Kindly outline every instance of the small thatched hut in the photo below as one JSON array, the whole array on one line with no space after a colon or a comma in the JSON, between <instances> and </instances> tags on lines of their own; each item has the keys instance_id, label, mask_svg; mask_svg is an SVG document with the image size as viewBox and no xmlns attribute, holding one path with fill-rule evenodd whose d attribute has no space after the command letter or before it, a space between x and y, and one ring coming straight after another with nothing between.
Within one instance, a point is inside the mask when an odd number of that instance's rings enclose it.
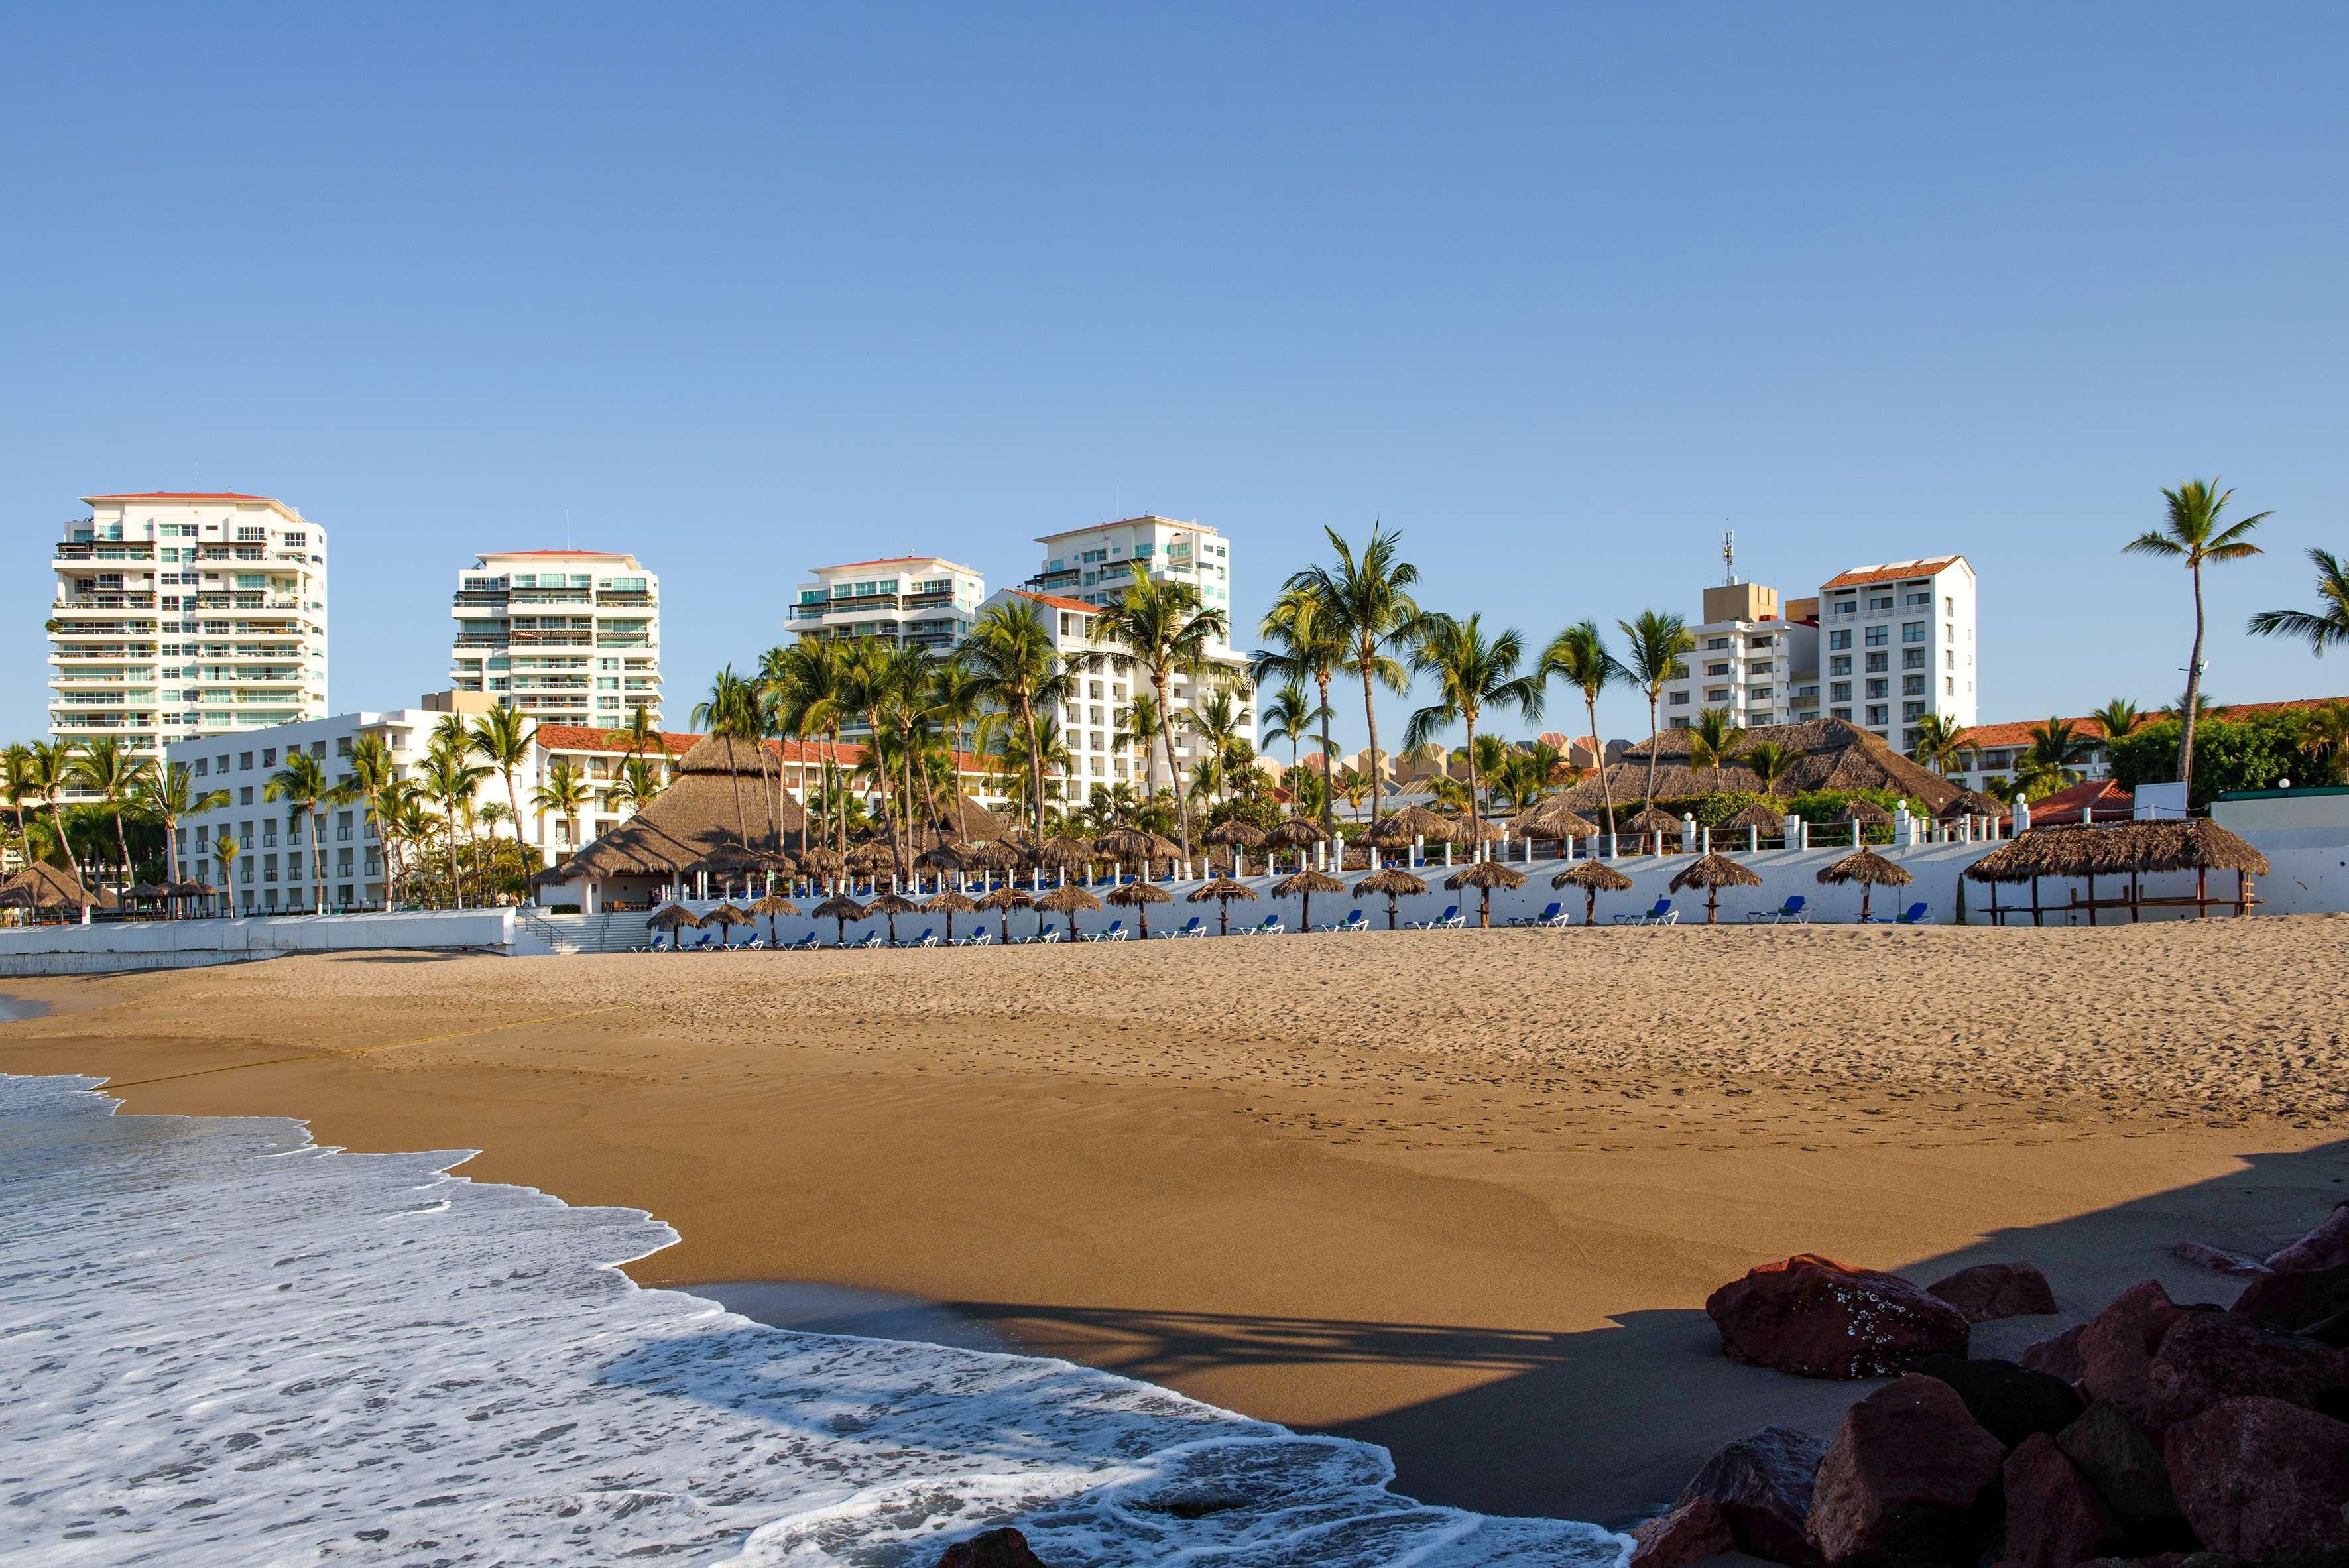
<instances>
[{"instance_id":1,"label":"small thatched hut","mask_svg":"<svg viewBox=\"0 0 2349 1568\"><path fill-rule=\"evenodd\" d=\"M1863 848L1841 858L1817 872L1816 880L1822 884L1860 884L1863 888L1863 901L1859 919L1865 923L1872 919L1871 901L1874 885L1899 886L1910 885L1914 876L1903 867Z\"/></svg>"},{"instance_id":2,"label":"small thatched hut","mask_svg":"<svg viewBox=\"0 0 2349 1568\"><path fill-rule=\"evenodd\" d=\"M1458 891L1466 887L1473 887L1480 891L1479 928L1490 928L1490 892L1495 886L1513 890L1523 885L1526 880L1525 874L1497 861L1481 861L1446 879L1444 884L1448 890Z\"/></svg>"},{"instance_id":3,"label":"small thatched hut","mask_svg":"<svg viewBox=\"0 0 2349 1568\"><path fill-rule=\"evenodd\" d=\"M2239 836L2205 818L2030 829L1966 868L1966 878L1992 885L1992 920L1995 925L2020 908L2001 909L1996 898L1998 884L2030 883L2033 924L2044 924L2041 879L2051 877L2085 881L2087 897L2073 894L2061 911L2086 910L2092 925L2102 909L2126 909L2134 923L2145 907L2194 907L2197 919L2208 918L2210 904L2232 905L2237 915L2246 915L2258 901L2251 894L2251 879L2271 871L2265 856ZM2145 874L2190 870L2197 873L2193 896L2144 896L2141 879ZM2208 892L2208 874L2212 870L2235 872L2238 878L2236 898L2212 900ZM2097 876L2128 878L2128 893L2121 899L2098 900L2095 885Z\"/></svg>"}]
</instances>

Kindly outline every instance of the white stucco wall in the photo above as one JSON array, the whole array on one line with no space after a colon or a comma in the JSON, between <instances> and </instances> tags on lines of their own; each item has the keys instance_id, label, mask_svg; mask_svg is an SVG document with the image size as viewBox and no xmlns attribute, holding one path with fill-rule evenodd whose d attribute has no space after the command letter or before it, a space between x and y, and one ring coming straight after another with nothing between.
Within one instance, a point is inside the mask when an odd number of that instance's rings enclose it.
<instances>
[{"instance_id":1,"label":"white stucco wall","mask_svg":"<svg viewBox=\"0 0 2349 1568\"><path fill-rule=\"evenodd\" d=\"M516 952L515 911L502 909L116 923L0 929L0 975L109 973L230 963L304 952L386 950L482 950L503 954Z\"/></svg>"}]
</instances>

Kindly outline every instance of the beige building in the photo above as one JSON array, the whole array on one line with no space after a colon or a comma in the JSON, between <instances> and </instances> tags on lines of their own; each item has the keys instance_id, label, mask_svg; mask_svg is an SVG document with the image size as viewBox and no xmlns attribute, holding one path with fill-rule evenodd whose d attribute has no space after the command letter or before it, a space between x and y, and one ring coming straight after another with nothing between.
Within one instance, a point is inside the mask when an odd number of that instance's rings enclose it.
<instances>
[{"instance_id":1,"label":"beige building","mask_svg":"<svg viewBox=\"0 0 2349 1568\"><path fill-rule=\"evenodd\" d=\"M543 550L485 553L460 573L451 609L456 626L449 675L453 690L479 693L547 724L616 727L639 706L657 727L663 717L658 579L629 553Z\"/></svg>"},{"instance_id":2,"label":"beige building","mask_svg":"<svg viewBox=\"0 0 2349 1568\"><path fill-rule=\"evenodd\" d=\"M174 741L298 721L325 714L327 707L326 542L325 531L279 500L234 492L144 492L80 497L90 514L67 524L51 561L56 580L48 632L51 738L63 742L117 737L135 757L156 760Z\"/></svg>"}]
</instances>

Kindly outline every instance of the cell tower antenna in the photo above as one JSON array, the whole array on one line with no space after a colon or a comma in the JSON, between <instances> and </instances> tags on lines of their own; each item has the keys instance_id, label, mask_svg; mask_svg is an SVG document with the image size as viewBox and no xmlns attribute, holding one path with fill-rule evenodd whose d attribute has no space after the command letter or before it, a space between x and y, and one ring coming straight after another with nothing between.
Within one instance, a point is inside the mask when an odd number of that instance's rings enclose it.
<instances>
[{"instance_id":1,"label":"cell tower antenna","mask_svg":"<svg viewBox=\"0 0 2349 1568\"><path fill-rule=\"evenodd\" d=\"M1722 537L1722 554L1724 565L1724 586L1735 586L1738 582L1735 567L1735 551L1733 531L1724 531Z\"/></svg>"}]
</instances>

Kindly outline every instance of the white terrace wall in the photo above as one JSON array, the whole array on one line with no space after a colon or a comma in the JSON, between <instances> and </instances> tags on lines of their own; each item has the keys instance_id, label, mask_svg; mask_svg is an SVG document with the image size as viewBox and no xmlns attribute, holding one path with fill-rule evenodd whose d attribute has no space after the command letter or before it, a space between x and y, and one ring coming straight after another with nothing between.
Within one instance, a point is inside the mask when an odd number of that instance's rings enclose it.
<instances>
[{"instance_id":1,"label":"white terrace wall","mask_svg":"<svg viewBox=\"0 0 2349 1568\"><path fill-rule=\"evenodd\" d=\"M501 908L456 911L101 923L0 929L0 975L109 973L218 965L307 952L384 950L516 952L515 910Z\"/></svg>"}]
</instances>

